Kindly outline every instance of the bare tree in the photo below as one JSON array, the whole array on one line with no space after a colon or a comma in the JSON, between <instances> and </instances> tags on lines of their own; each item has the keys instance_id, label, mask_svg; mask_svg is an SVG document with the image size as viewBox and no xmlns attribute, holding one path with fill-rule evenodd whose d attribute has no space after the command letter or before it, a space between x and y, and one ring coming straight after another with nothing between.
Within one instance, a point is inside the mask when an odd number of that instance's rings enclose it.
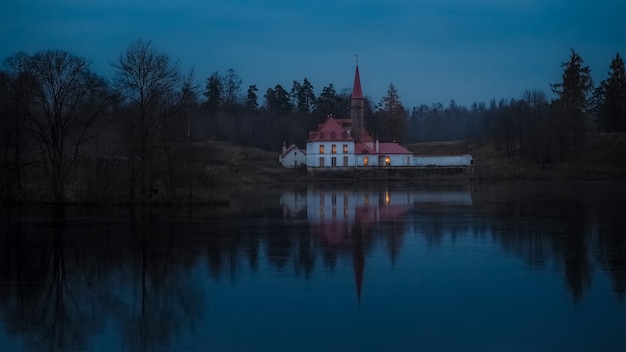
<instances>
[{"instance_id":1,"label":"bare tree","mask_svg":"<svg viewBox=\"0 0 626 352\"><path fill-rule=\"evenodd\" d=\"M178 62L173 62L167 54L159 52L153 48L151 42L138 40L130 44L125 53L121 55L118 62L112 64L115 70L114 85L137 109L136 120L134 124L134 136L139 145L139 155L131 155L131 160L139 159L140 168L139 172L140 182L140 191L143 198L147 193L146 166L151 153L148 149L149 138L159 126L160 120L165 114L163 103L167 104L172 91L180 84L182 79ZM131 198L134 196L134 170L131 174Z\"/></svg>"},{"instance_id":2,"label":"bare tree","mask_svg":"<svg viewBox=\"0 0 626 352\"><path fill-rule=\"evenodd\" d=\"M38 143L42 156L42 161L50 182L56 201L62 201L66 198L65 188L67 178L74 166L82 144L92 137L91 128L96 120L107 110L102 106L106 101L107 90L105 81L94 74L88 68L89 64L87 60L60 50L48 50L37 53L28 60L28 72L35 81L33 101L26 124Z\"/></svg>"},{"instance_id":3,"label":"bare tree","mask_svg":"<svg viewBox=\"0 0 626 352\"><path fill-rule=\"evenodd\" d=\"M20 52L5 59L2 72L0 72L0 134L3 150L3 165L6 191L5 196L11 199L15 196L14 192L23 190L24 184L22 172L25 165L23 155L29 140L25 126L25 121L29 114L28 108L31 103L34 83L32 78L28 73L27 68L29 57L26 53Z\"/></svg>"}]
</instances>

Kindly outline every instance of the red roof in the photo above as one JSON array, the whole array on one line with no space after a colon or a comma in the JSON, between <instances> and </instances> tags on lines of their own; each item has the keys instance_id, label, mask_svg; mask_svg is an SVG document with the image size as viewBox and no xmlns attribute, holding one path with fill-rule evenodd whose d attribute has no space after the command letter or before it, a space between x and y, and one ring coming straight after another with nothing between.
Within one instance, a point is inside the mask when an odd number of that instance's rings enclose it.
<instances>
[{"instance_id":1,"label":"red roof","mask_svg":"<svg viewBox=\"0 0 626 352\"><path fill-rule=\"evenodd\" d=\"M375 143L373 147L368 146L368 144L364 143L360 143L356 142L355 145L355 154L374 154L378 155L401 154L413 154L412 152L396 143L379 143L379 150L380 151L376 152Z\"/></svg>"},{"instance_id":2,"label":"red roof","mask_svg":"<svg viewBox=\"0 0 626 352\"><path fill-rule=\"evenodd\" d=\"M379 153L382 154L413 154L409 150L401 146L396 143L379 143Z\"/></svg>"},{"instance_id":3,"label":"red roof","mask_svg":"<svg viewBox=\"0 0 626 352\"><path fill-rule=\"evenodd\" d=\"M361 86L359 71L358 65L357 63L356 69L354 83L352 95L351 97L354 99L363 99L363 96Z\"/></svg>"},{"instance_id":4,"label":"red roof","mask_svg":"<svg viewBox=\"0 0 626 352\"><path fill-rule=\"evenodd\" d=\"M333 141L331 140L349 141L354 140L343 127L330 115L325 122L321 124L317 131L309 131L309 141Z\"/></svg>"}]
</instances>

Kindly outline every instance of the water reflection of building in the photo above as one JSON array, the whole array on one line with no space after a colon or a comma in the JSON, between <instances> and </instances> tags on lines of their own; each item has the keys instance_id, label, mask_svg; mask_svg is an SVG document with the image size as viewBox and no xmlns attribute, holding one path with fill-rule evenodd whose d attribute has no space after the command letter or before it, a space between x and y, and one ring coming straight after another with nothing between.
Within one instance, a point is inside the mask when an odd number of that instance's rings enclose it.
<instances>
[{"instance_id":1,"label":"water reflection of building","mask_svg":"<svg viewBox=\"0 0 626 352\"><path fill-rule=\"evenodd\" d=\"M473 204L470 190L433 191L379 190L374 191L338 190L320 190L311 188L304 192L284 192L280 200L284 216L294 218L306 218L310 225L311 233L325 243L325 250L348 250L352 257L357 295L360 300L366 253L371 246L373 230L381 224L387 224L384 228L391 229L389 236L404 236L404 230L394 231L399 226L404 226L404 219L409 211L417 205L454 205L467 206ZM392 239L390 251L393 262L399 250L399 245L393 245L402 242Z\"/></svg>"}]
</instances>

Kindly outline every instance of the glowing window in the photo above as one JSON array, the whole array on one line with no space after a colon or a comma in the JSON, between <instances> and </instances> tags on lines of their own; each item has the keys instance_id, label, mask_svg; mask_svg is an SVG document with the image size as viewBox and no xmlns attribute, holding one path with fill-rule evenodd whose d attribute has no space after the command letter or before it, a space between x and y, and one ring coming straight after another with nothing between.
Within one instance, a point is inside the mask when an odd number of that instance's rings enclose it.
<instances>
[{"instance_id":1,"label":"glowing window","mask_svg":"<svg viewBox=\"0 0 626 352\"><path fill-rule=\"evenodd\" d=\"M348 146L349 145L345 144L343 146L343 154L347 154L348 152Z\"/></svg>"},{"instance_id":2,"label":"glowing window","mask_svg":"<svg viewBox=\"0 0 626 352\"><path fill-rule=\"evenodd\" d=\"M369 162L369 157L365 156L363 159L363 162L364 166L368 166Z\"/></svg>"},{"instance_id":3,"label":"glowing window","mask_svg":"<svg viewBox=\"0 0 626 352\"><path fill-rule=\"evenodd\" d=\"M324 154L324 145L320 145L319 148L319 152L320 154Z\"/></svg>"},{"instance_id":4,"label":"glowing window","mask_svg":"<svg viewBox=\"0 0 626 352\"><path fill-rule=\"evenodd\" d=\"M388 155L385 159L385 162L386 166L390 166L390 158Z\"/></svg>"},{"instance_id":5,"label":"glowing window","mask_svg":"<svg viewBox=\"0 0 626 352\"><path fill-rule=\"evenodd\" d=\"M331 146L331 152L332 154L336 154L336 146L337 145L333 144Z\"/></svg>"}]
</instances>

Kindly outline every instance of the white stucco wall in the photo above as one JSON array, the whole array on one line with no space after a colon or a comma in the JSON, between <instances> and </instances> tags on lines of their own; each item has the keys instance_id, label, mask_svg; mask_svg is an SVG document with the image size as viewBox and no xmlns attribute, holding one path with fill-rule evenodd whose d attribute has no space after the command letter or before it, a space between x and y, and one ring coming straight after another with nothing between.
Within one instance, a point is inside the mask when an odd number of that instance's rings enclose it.
<instances>
[{"instance_id":1,"label":"white stucco wall","mask_svg":"<svg viewBox=\"0 0 626 352\"><path fill-rule=\"evenodd\" d=\"M297 149L292 149L285 155L279 157L279 161L283 167L288 168L293 168L298 166L305 165L307 161L306 156L301 150Z\"/></svg>"},{"instance_id":2,"label":"white stucco wall","mask_svg":"<svg viewBox=\"0 0 626 352\"><path fill-rule=\"evenodd\" d=\"M354 145L354 141L336 141L330 142L324 141L326 142L307 142L307 152L306 161L307 167L314 168L320 167L320 158L324 158L324 168L332 168L332 158L336 158L336 167L344 167L344 157L347 157L347 167L355 167ZM333 143L336 147L336 153L332 155L332 147ZM324 145L324 153L320 155L320 145ZM343 146L347 145L348 149L346 154L344 155Z\"/></svg>"},{"instance_id":3,"label":"white stucco wall","mask_svg":"<svg viewBox=\"0 0 626 352\"><path fill-rule=\"evenodd\" d=\"M320 168L320 159L324 159L323 168L332 168L332 158L336 158L336 163L335 167L366 167L364 161L366 157L369 159L367 167L382 167L386 166L385 158L390 157L390 167L404 167L408 166L419 167L426 167L430 166L439 167L462 166L472 166L472 155L432 156L417 156L409 154L390 154L386 155L370 154L361 154L355 155L355 145L353 141L334 141L330 142L326 141L322 142L317 142L308 142L305 164L310 168ZM293 158L289 161L286 161L286 167L293 167ZM348 145L348 152L344 155L343 150L343 144ZM332 155L332 144L336 145L336 153ZM320 154L320 146L324 145L324 153ZM347 165L344 165L343 157L347 157Z\"/></svg>"}]
</instances>

